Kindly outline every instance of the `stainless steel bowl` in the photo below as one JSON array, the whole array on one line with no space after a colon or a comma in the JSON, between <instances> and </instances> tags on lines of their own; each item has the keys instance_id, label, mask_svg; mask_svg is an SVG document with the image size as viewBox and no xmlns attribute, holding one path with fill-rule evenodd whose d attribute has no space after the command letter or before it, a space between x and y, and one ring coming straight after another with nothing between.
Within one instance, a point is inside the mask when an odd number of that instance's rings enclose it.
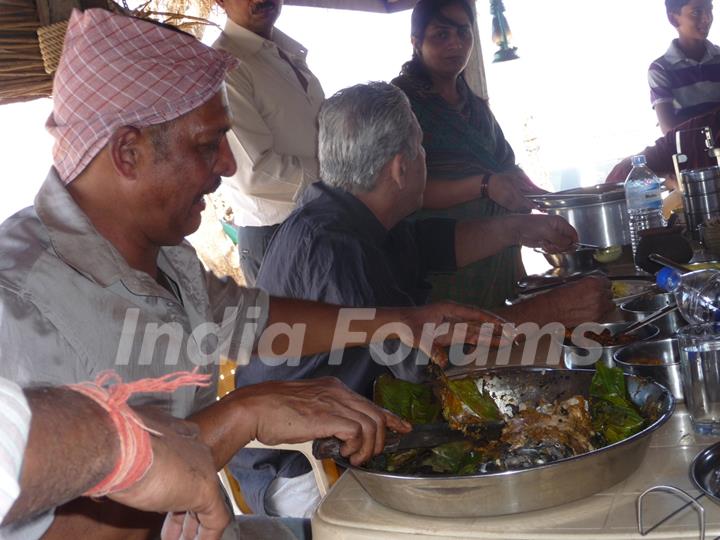
<instances>
[{"instance_id":1,"label":"stainless steel bowl","mask_svg":"<svg viewBox=\"0 0 720 540\"><path fill-rule=\"evenodd\" d=\"M599 266L599 263L595 260L594 256L596 249L584 248L573 251L558 253L550 253L542 252L549 264L556 268L561 268L571 273L591 270Z\"/></svg>"},{"instance_id":2,"label":"stainless steel bowl","mask_svg":"<svg viewBox=\"0 0 720 540\"><path fill-rule=\"evenodd\" d=\"M679 347L677 339L669 338L668 339L656 340L635 343L621 348L614 353L615 364L627 374L645 377L656 381L669 389L677 401L684 401L680 360ZM662 361L662 365L649 365L636 362L644 359L657 359Z\"/></svg>"},{"instance_id":3,"label":"stainless steel bowl","mask_svg":"<svg viewBox=\"0 0 720 540\"><path fill-rule=\"evenodd\" d=\"M598 360L609 366L614 366L613 354L625 345L619 345L606 347L598 346L585 347L576 345L567 345L563 339L561 348L564 364L569 369L586 368L591 368ZM659 333L658 328L651 323L637 331L638 341L645 341L656 337ZM632 323L626 322L615 322L609 323L597 324L598 332L608 328L613 335L626 327Z\"/></svg>"},{"instance_id":4,"label":"stainless steel bowl","mask_svg":"<svg viewBox=\"0 0 720 540\"><path fill-rule=\"evenodd\" d=\"M620 308L625 319L631 321L642 320L658 310L664 307L675 304L674 296L666 292L665 294L647 295L639 297L621 304ZM670 337L679 329L688 324L676 310L653 322L653 325L657 326L660 332L659 337Z\"/></svg>"},{"instance_id":5,"label":"stainless steel bowl","mask_svg":"<svg viewBox=\"0 0 720 540\"><path fill-rule=\"evenodd\" d=\"M674 409L674 401L669 391L657 383L632 376L625 376L631 398L640 409L657 411L657 419L639 433L622 441L591 452L529 469L467 476L410 476L376 472L360 467L356 467L343 460L338 463L348 468L371 497L390 508L419 515L445 517L485 517L537 510L562 504L585 497L609 487L625 479L636 470L643 460L650 441L649 435L669 419ZM522 402L536 404L543 400L564 399L579 394L587 397L594 370L566 370L531 368L507 368L473 373L501 407Z\"/></svg>"}]
</instances>

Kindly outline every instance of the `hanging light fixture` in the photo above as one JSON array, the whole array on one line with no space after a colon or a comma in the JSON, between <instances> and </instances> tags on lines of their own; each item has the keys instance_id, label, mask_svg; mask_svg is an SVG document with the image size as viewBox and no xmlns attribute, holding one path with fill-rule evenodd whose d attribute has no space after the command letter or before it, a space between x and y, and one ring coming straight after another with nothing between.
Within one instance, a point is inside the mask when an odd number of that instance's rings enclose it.
<instances>
[{"instance_id":1,"label":"hanging light fixture","mask_svg":"<svg viewBox=\"0 0 720 540\"><path fill-rule=\"evenodd\" d=\"M517 48L509 46L512 35L507 21L504 14L505 8L502 0L490 0L491 7L490 9L492 17L492 38L495 44L499 46L499 50L495 53L493 62L495 63L518 59L516 52Z\"/></svg>"}]
</instances>

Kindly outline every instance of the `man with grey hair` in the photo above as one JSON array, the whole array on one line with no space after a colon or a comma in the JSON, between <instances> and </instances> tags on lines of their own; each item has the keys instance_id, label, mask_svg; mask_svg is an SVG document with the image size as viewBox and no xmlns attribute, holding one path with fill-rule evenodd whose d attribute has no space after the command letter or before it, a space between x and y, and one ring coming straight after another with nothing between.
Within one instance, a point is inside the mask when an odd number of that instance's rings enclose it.
<instances>
[{"instance_id":1,"label":"man with grey hair","mask_svg":"<svg viewBox=\"0 0 720 540\"><path fill-rule=\"evenodd\" d=\"M413 162L421 150L417 142L419 127L411 110L406 106L408 102L405 96L382 83L372 83L366 86L357 86L342 90L326 102L321 111L322 131L319 136L319 145L323 151L323 160L320 167L320 175L326 183L352 193L371 192L378 181L378 173L393 156L403 155ZM363 123L354 120L362 114Z\"/></svg>"},{"instance_id":2,"label":"man with grey hair","mask_svg":"<svg viewBox=\"0 0 720 540\"><path fill-rule=\"evenodd\" d=\"M451 272L463 265L491 255L510 245L542 246L552 252L570 248L577 240L576 231L561 217L540 215L505 216L489 220L474 220L458 223L450 219L405 220L421 206L426 176L421 130L403 92L387 83L372 83L344 89L323 103L319 117L319 156L322 181L309 186L300 205L281 227L269 247L258 276L258 284L273 294L358 307L393 306L418 306L426 304L430 287L424 280L428 272ZM309 468L302 456L263 450L242 450L230 464L254 512L298 516L311 512L315 500L312 483L301 483ZM322 354L304 358L299 363L282 365L253 361L238 370L238 383L244 385L270 380L302 379L332 374L359 393L369 397L375 378L389 372L406 379L418 379L426 368L411 355L392 366L373 359L366 347L353 347L336 356ZM542 300L531 300L521 309L508 307L507 316L515 322L533 321L542 324L553 321L569 323L594 320L613 306L608 281L588 279ZM557 313L551 304L561 302L577 307L573 315Z\"/></svg>"}]
</instances>

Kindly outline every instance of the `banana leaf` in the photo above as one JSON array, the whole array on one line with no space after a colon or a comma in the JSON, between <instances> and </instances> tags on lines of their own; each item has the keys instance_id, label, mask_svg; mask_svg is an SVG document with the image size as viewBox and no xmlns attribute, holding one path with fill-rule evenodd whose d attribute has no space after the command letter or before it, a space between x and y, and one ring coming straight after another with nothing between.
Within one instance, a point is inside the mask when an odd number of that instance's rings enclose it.
<instances>
[{"instance_id":1,"label":"banana leaf","mask_svg":"<svg viewBox=\"0 0 720 540\"><path fill-rule=\"evenodd\" d=\"M432 449L430 455L423 460L422 465L430 468L437 473L464 475L475 474L480 466L486 459L483 453L476 450L471 442L465 441L457 441L437 446Z\"/></svg>"},{"instance_id":2,"label":"banana leaf","mask_svg":"<svg viewBox=\"0 0 720 540\"><path fill-rule=\"evenodd\" d=\"M383 453L373 457L365 465L368 469L386 472L412 473L417 468L415 462L421 452L419 449L410 449L391 453Z\"/></svg>"},{"instance_id":3,"label":"banana leaf","mask_svg":"<svg viewBox=\"0 0 720 540\"><path fill-rule=\"evenodd\" d=\"M387 409L413 424L429 424L440 420L440 404L434 395L431 387L426 385L412 383L404 380L396 379L389 375L383 374L376 380L374 388L374 400L380 406Z\"/></svg>"},{"instance_id":4,"label":"banana leaf","mask_svg":"<svg viewBox=\"0 0 720 540\"><path fill-rule=\"evenodd\" d=\"M609 445L627 438L642 430L645 426L646 421L631 400L625 382L625 376L621 369L608 367L599 361L596 366L596 371L591 382L590 393L590 410L593 421L593 429L602 436Z\"/></svg>"},{"instance_id":5,"label":"banana leaf","mask_svg":"<svg viewBox=\"0 0 720 540\"><path fill-rule=\"evenodd\" d=\"M461 426L469 424L475 424L500 421L502 417L500 411L492 397L481 392L474 378L465 378L454 380L445 379L442 393L443 415L451 426Z\"/></svg>"}]
</instances>

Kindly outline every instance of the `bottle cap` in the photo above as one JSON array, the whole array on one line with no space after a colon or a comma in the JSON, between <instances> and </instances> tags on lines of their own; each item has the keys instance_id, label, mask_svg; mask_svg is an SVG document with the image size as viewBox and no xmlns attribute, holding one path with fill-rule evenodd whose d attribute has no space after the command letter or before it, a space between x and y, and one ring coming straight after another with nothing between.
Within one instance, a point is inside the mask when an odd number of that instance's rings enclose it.
<instances>
[{"instance_id":1,"label":"bottle cap","mask_svg":"<svg viewBox=\"0 0 720 540\"><path fill-rule=\"evenodd\" d=\"M631 161L632 165L635 166L642 166L646 164L646 157L643 155L634 155L636 156L632 156Z\"/></svg>"},{"instance_id":2,"label":"bottle cap","mask_svg":"<svg viewBox=\"0 0 720 540\"><path fill-rule=\"evenodd\" d=\"M681 276L679 272L673 269L667 267L663 267L656 275L656 284L661 288L667 291L671 291L675 289L679 284Z\"/></svg>"}]
</instances>

